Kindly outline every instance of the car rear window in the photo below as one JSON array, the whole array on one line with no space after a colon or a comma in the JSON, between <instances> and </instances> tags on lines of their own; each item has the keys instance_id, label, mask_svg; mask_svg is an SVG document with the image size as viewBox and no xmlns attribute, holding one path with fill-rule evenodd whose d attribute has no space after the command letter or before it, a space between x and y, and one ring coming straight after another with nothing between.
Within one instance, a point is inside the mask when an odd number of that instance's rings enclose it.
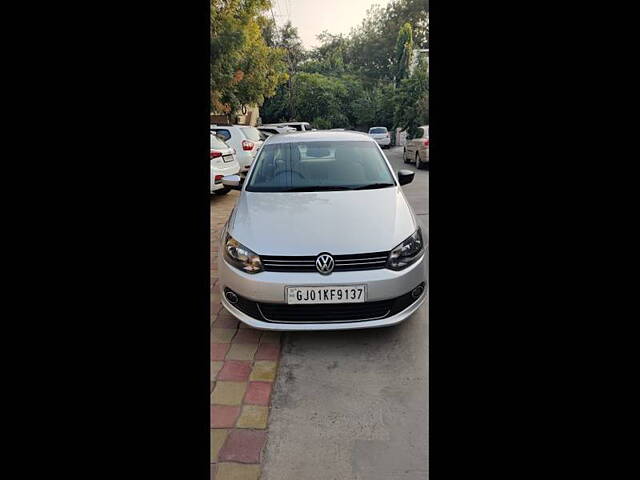
<instances>
[{"instance_id":1,"label":"car rear window","mask_svg":"<svg viewBox=\"0 0 640 480\"><path fill-rule=\"evenodd\" d=\"M240 129L246 138L252 141L260 141L260 135L259 130L253 127L241 127Z\"/></svg>"},{"instance_id":2,"label":"car rear window","mask_svg":"<svg viewBox=\"0 0 640 480\"><path fill-rule=\"evenodd\" d=\"M225 149L229 148L227 144L214 134L212 134L211 137L211 144L210 148L213 149Z\"/></svg>"},{"instance_id":3,"label":"car rear window","mask_svg":"<svg viewBox=\"0 0 640 480\"><path fill-rule=\"evenodd\" d=\"M216 134L221 137L226 141L226 140L230 139L231 135L228 129L214 129L215 134Z\"/></svg>"},{"instance_id":4,"label":"car rear window","mask_svg":"<svg viewBox=\"0 0 640 480\"><path fill-rule=\"evenodd\" d=\"M387 129L384 127L374 127L376 128L371 128L369 131L370 134L376 134L387 133Z\"/></svg>"}]
</instances>

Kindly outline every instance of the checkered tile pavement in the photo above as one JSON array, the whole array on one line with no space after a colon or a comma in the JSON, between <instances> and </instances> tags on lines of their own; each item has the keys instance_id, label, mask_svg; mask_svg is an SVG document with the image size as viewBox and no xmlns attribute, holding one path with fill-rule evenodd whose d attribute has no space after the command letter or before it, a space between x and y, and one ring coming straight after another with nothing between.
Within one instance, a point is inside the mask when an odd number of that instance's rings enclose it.
<instances>
[{"instance_id":1,"label":"checkered tile pavement","mask_svg":"<svg viewBox=\"0 0 640 480\"><path fill-rule=\"evenodd\" d=\"M280 334L276 332L265 332L253 329L239 322L221 306L217 272L218 241L223 227L238 197L238 192L232 191L225 196L212 198L211 206L211 374L210 428L211 436L211 480L258 480L261 470L262 453L266 443L270 400L280 355Z\"/></svg>"}]
</instances>

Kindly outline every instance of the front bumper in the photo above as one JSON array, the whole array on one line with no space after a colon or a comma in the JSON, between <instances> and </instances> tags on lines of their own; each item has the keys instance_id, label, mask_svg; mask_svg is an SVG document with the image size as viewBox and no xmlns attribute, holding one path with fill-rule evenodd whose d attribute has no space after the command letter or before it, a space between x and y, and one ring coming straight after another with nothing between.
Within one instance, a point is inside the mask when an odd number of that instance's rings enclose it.
<instances>
[{"instance_id":1,"label":"front bumper","mask_svg":"<svg viewBox=\"0 0 640 480\"><path fill-rule=\"evenodd\" d=\"M257 274L246 274L229 265L221 256L219 262L221 300L226 309L242 322L257 329L291 331L362 329L394 325L403 321L416 311L425 301L428 289L426 278L426 252L421 259L403 271L394 271L386 269L338 272L325 276L318 273L301 273L261 272ZM285 292L287 286L315 285L320 286L343 285L350 284L367 284L367 303L389 301L395 306L389 310L389 314L382 318L342 321L338 317L309 320L301 318L299 322L280 322L276 320L267 321L261 310L241 309L231 304L224 295L226 287L251 303L278 306L286 306ZM407 299L411 291L421 284L425 286L422 294L416 299L411 299L402 303L400 299Z\"/></svg>"}]
</instances>

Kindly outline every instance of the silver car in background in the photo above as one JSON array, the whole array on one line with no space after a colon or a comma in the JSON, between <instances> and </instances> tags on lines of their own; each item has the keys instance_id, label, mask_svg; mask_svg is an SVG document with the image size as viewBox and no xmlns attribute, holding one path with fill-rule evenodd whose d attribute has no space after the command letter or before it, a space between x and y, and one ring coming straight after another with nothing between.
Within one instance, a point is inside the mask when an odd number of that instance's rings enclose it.
<instances>
[{"instance_id":1,"label":"silver car in background","mask_svg":"<svg viewBox=\"0 0 640 480\"><path fill-rule=\"evenodd\" d=\"M396 176L376 141L364 133L319 131L302 133L273 135L265 142L245 181L237 175L224 177L222 183L230 188L241 189L241 193L220 238L219 272L222 303L227 310L241 321L255 328L270 330L334 330L389 326L405 320L424 303L427 290L426 246L417 220L400 186L412 182L413 171L401 170Z\"/></svg>"}]
</instances>

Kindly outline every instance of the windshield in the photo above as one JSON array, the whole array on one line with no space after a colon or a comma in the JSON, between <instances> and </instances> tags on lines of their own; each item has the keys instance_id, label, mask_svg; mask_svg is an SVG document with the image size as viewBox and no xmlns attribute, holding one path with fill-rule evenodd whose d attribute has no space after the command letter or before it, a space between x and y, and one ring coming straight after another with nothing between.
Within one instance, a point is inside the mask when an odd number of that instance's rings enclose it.
<instances>
[{"instance_id":1,"label":"windshield","mask_svg":"<svg viewBox=\"0 0 640 480\"><path fill-rule=\"evenodd\" d=\"M369 141L319 141L315 142L298 142L265 144L257 160L245 190L255 192L315 191L332 190L344 190L391 187L395 185L395 180L376 144Z\"/></svg>"},{"instance_id":2,"label":"windshield","mask_svg":"<svg viewBox=\"0 0 640 480\"><path fill-rule=\"evenodd\" d=\"M250 140L253 141L260 141L261 139L259 130L253 127L242 127L241 130L245 137Z\"/></svg>"},{"instance_id":3,"label":"windshield","mask_svg":"<svg viewBox=\"0 0 640 480\"><path fill-rule=\"evenodd\" d=\"M371 128L369 131L370 134L382 134L387 133L387 129L384 127L373 127L375 128Z\"/></svg>"},{"instance_id":4,"label":"windshield","mask_svg":"<svg viewBox=\"0 0 640 480\"><path fill-rule=\"evenodd\" d=\"M210 149L227 149L229 148L227 144L218 137L212 133L211 138Z\"/></svg>"}]
</instances>

